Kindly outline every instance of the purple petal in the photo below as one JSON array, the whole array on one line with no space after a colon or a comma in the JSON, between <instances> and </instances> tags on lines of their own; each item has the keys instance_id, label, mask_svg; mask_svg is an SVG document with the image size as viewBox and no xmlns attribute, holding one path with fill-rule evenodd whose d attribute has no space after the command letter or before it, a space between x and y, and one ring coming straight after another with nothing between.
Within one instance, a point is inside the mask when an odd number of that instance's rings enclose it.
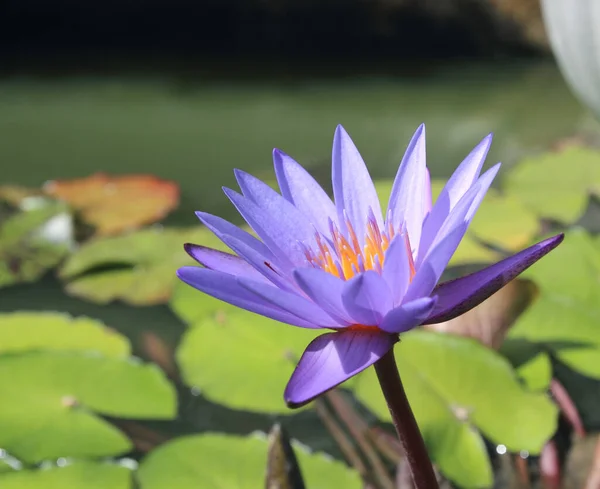
<instances>
[{"instance_id":1,"label":"purple petal","mask_svg":"<svg viewBox=\"0 0 600 489\"><path fill-rule=\"evenodd\" d=\"M560 234L534 245L478 272L450 281L441 284L433 291L439 298L432 312L424 324L432 324L447 321L466 312L481 303L557 246L563 241L564 234Z\"/></svg>"},{"instance_id":2,"label":"purple petal","mask_svg":"<svg viewBox=\"0 0 600 489\"><path fill-rule=\"evenodd\" d=\"M380 329L389 333L402 333L422 324L429 316L436 302L437 298L424 297L404 304L390 311L379 326Z\"/></svg>"},{"instance_id":3,"label":"purple petal","mask_svg":"<svg viewBox=\"0 0 600 489\"><path fill-rule=\"evenodd\" d=\"M347 132L339 125L335 132L332 155L332 181L336 208L341 229L345 229L346 216L352 225L361 244L363 246L367 228L367 220L371 209L381 229L383 224L379 199L365 163Z\"/></svg>"},{"instance_id":4,"label":"purple petal","mask_svg":"<svg viewBox=\"0 0 600 489\"><path fill-rule=\"evenodd\" d=\"M266 277L267 281L282 289L296 292L297 289L291 279L281 271L277 269L277 265L272 263L261 254L257 252L242 241L227 235L223 235L222 238L232 250L245 259L252 268L253 266L255 271L260 273L263 282Z\"/></svg>"},{"instance_id":5,"label":"purple petal","mask_svg":"<svg viewBox=\"0 0 600 489\"><path fill-rule=\"evenodd\" d=\"M318 337L308 345L290 379L284 393L284 400L290 408L299 407L357 374L377 361L390 350L397 341L397 336L379 332L357 331L345 331L325 334Z\"/></svg>"},{"instance_id":6,"label":"purple petal","mask_svg":"<svg viewBox=\"0 0 600 489\"><path fill-rule=\"evenodd\" d=\"M450 178L441 192L424 224L416 262L417 266L421 263L443 224L456 205L460 200L474 184L478 178L492 141L492 134L490 134L479 143L462 162Z\"/></svg>"},{"instance_id":7,"label":"purple petal","mask_svg":"<svg viewBox=\"0 0 600 489\"><path fill-rule=\"evenodd\" d=\"M184 246L185 251L194 259L207 268L236 276L241 276L260 281L266 281L265 277L259 273L254 267L238 256L196 244L186 243Z\"/></svg>"},{"instance_id":8,"label":"purple petal","mask_svg":"<svg viewBox=\"0 0 600 489\"><path fill-rule=\"evenodd\" d=\"M200 221L216 235L220 239L227 245L223 238L224 235L232 236L241 241L242 241L252 248L258 253L262 254L266 259L275 260L275 257L266 245L254 236L222 218L203 212L198 211L196 214Z\"/></svg>"},{"instance_id":9,"label":"purple petal","mask_svg":"<svg viewBox=\"0 0 600 489\"><path fill-rule=\"evenodd\" d=\"M230 189L225 188L224 191L242 216L279 260L281 268L287 270L305 264L306 259L302 243L306 242L310 245L314 240L314 230L294 207L294 212L289 213L287 209L268 206L268 210L259 206L252 200ZM280 196L281 201L293 208L291 204ZM297 219L298 215L302 217Z\"/></svg>"},{"instance_id":10,"label":"purple petal","mask_svg":"<svg viewBox=\"0 0 600 489\"><path fill-rule=\"evenodd\" d=\"M241 286L265 301L295 316L300 317L309 322L317 325L322 328L329 328L338 329L348 325L335 320L316 304L309 300L296 294L262 283L241 278L237 280Z\"/></svg>"},{"instance_id":11,"label":"purple petal","mask_svg":"<svg viewBox=\"0 0 600 489\"><path fill-rule=\"evenodd\" d=\"M343 304L342 299L342 295L345 284L344 281L325 271L311 268L302 268L294 270L294 278L299 287L319 306L333 317L349 325L354 323Z\"/></svg>"},{"instance_id":12,"label":"purple petal","mask_svg":"<svg viewBox=\"0 0 600 489\"><path fill-rule=\"evenodd\" d=\"M432 198L431 179L429 170L426 166L425 171L424 196L425 200L425 218L431 212L432 208Z\"/></svg>"},{"instance_id":13,"label":"purple petal","mask_svg":"<svg viewBox=\"0 0 600 489\"><path fill-rule=\"evenodd\" d=\"M283 197L293 204L315 227L318 231L325 235L329 233L329 218L337 220L335 207L331 199L317 182L304 168L288 155L279 150L275 149L273 153L275 172Z\"/></svg>"},{"instance_id":14,"label":"purple petal","mask_svg":"<svg viewBox=\"0 0 600 489\"><path fill-rule=\"evenodd\" d=\"M401 303L410 282L410 272L408 252L406 242L403 235L398 234L392 240L385 254L382 276L387 283L391 292L394 307Z\"/></svg>"},{"instance_id":15,"label":"purple petal","mask_svg":"<svg viewBox=\"0 0 600 489\"><path fill-rule=\"evenodd\" d=\"M177 275L182 281L211 296L235 306L281 322L305 328L317 329L321 327L304 318L291 314L253 294L239 284L236 277L228 274L204 268L188 266L178 269ZM275 288L260 282L253 282L268 287Z\"/></svg>"},{"instance_id":16,"label":"purple petal","mask_svg":"<svg viewBox=\"0 0 600 489\"><path fill-rule=\"evenodd\" d=\"M378 325L388 311L392 309L393 305L392 295L387 284L376 271L368 270L345 282L342 297L343 304L353 320L355 324L366 325L364 326Z\"/></svg>"},{"instance_id":17,"label":"purple petal","mask_svg":"<svg viewBox=\"0 0 600 489\"><path fill-rule=\"evenodd\" d=\"M453 210L445 222L420 266L417 266L417 271L407 293L407 300L411 300L424 295L428 295L439 280L450 259L456 250L487 191L499 169L501 164L497 164L480 177L476 184L470 188Z\"/></svg>"},{"instance_id":18,"label":"purple petal","mask_svg":"<svg viewBox=\"0 0 600 489\"><path fill-rule=\"evenodd\" d=\"M412 245L415 249L419 245L423 221L428 210L426 199L425 188L427 176L425 140L425 127L422 123L416 131L411 140L403 157L393 184L389 202L387 215L391 215L393 227L397 230L405 226Z\"/></svg>"},{"instance_id":19,"label":"purple petal","mask_svg":"<svg viewBox=\"0 0 600 489\"><path fill-rule=\"evenodd\" d=\"M463 223L446 236L444 240L431 250L426 261L420 267L414 277L403 299L404 302L409 302L420 298L429 296L433 291L444 271L452 255L458 246L464 235L467 228L467 224Z\"/></svg>"}]
</instances>

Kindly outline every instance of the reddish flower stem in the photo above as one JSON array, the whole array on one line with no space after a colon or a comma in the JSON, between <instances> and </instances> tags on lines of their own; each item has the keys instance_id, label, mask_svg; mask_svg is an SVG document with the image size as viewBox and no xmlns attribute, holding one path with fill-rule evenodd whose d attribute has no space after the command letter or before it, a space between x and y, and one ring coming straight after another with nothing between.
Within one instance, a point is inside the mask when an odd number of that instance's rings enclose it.
<instances>
[{"instance_id":1,"label":"reddish flower stem","mask_svg":"<svg viewBox=\"0 0 600 489\"><path fill-rule=\"evenodd\" d=\"M409 404L397 367L392 349L378 361L375 364L375 369L395 427L406 456L412 475L415 489L438 489L438 483L421 434Z\"/></svg>"}]
</instances>

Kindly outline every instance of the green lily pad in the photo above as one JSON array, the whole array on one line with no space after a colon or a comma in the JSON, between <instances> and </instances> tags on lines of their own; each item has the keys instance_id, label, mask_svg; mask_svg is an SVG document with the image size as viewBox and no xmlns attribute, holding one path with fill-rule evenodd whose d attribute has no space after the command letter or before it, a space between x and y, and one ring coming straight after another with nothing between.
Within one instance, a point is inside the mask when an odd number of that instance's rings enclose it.
<instances>
[{"instance_id":1,"label":"green lily pad","mask_svg":"<svg viewBox=\"0 0 600 489\"><path fill-rule=\"evenodd\" d=\"M584 213L590 194L600 194L600 152L589 148L570 146L561 151L543 154L525 159L521 162L506 175L504 186L508 194L517 198L532 210L539 216L556 220L567 223L577 220Z\"/></svg>"},{"instance_id":2,"label":"green lily pad","mask_svg":"<svg viewBox=\"0 0 600 489\"><path fill-rule=\"evenodd\" d=\"M57 219L70 219L63 205L49 205L37 209L18 213L11 216L0 224L0 287L23 282L33 282L37 280L49 269L57 265L68 252L68 248L64 242L57 242L54 235L52 237L45 226Z\"/></svg>"},{"instance_id":3,"label":"green lily pad","mask_svg":"<svg viewBox=\"0 0 600 489\"><path fill-rule=\"evenodd\" d=\"M445 475L462 487L488 487L492 481L492 472L482 434L492 441L506 445L510 451L527 450L531 453L539 453L545 443L552 435L556 426L556 408L544 394L530 392L522 387L509 363L497 353L470 339L418 329L403 336L396 355L398 367L410 402L433 460ZM354 389L358 398L384 420L391 420L373 369L368 369L355 380Z\"/></svg>"},{"instance_id":4,"label":"green lily pad","mask_svg":"<svg viewBox=\"0 0 600 489\"><path fill-rule=\"evenodd\" d=\"M283 391L304 349L317 333L313 330L299 328L280 323L245 311L237 310L223 314L213 319L207 318L198 323L186 333L177 352L177 359L184 381L189 385L198 388L210 400L238 409L263 412L289 412L283 400Z\"/></svg>"},{"instance_id":5,"label":"green lily pad","mask_svg":"<svg viewBox=\"0 0 600 489\"><path fill-rule=\"evenodd\" d=\"M487 193L469 228L469 232L478 239L493 246L512 252L517 251L529 245L539 230L539 223L536 215L532 212L519 200L512 196L503 194L492 188Z\"/></svg>"},{"instance_id":6,"label":"green lily pad","mask_svg":"<svg viewBox=\"0 0 600 489\"><path fill-rule=\"evenodd\" d=\"M133 305L149 305L167 302L177 279L175 273L178 267L195 263L184 251L183 244L187 242L201 243L211 247L220 243L217 238L205 228L198 227L186 229L147 229L127 235L93 240L85 244L74 254L69 257L60 271L60 276L66 283L66 289L69 294L97 303L105 304L115 300L120 300Z\"/></svg>"},{"instance_id":7,"label":"green lily pad","mask_svg":"<svg viewBox=\"0 0 600 489\"><path fill-rule=\"evenodd\" d=\"M508 338L502 345L500 349L500 353L509 360L515 369L518 376L531 391L546 391L549 387L553 375L553 371L550 357L538 344L518 339L512 339Z\"/></svg>"},{"instance_id":8,"label":"green lily pad","mask_svg":"<svg viewBox=\"0 0 600 489\"><path fill-rule=\"evenodd\" d=\"M93 413L124 418L171 419L176 415L176 398L175 391L158 368L151 364L143 364L138 361L102 357L96 354L79 354L55 352L34 352L16 355L0 356L0 433L0 445L21 460L31 463L62 457L95 457L121 454L131 449L131 443L122 432Z\"/></svg>"},{"instance_id":9,"label":"green lily pad","mask_svg":"<svg viewBox=\"0 0 600 489\"><path fill-rule=\"evenodd\" d=\"M7 314L0 314L0 353L15 353L34 350L93 351L100 353L105 356L127 358L130 354L130 345L128 339L105 326L100 322L86 317L74 318L67 314L51 312L44 313L36 312L18 312Z\"/></svg>"},{"instance_id":10,"label":"green lily pad","mask_svg":"<svg viewBox=\"0 0 600 489\"><path fill-rule=\"evenodd\" d=\"M526 276L535 281L540 290L540 295L534 303L519 319L509 334L509 338L526 340L530 342L542 344L558 358L573 369L589 376L600 378L600 240L593 238L583 230L577 229L567 233L564 242L556 249L526 272Z\"/></svg>"},{"instance_id":11,"label":"green lily pad","mask_svg":"<svg viewBox=\"0 0 600 489\"><path fill-rule=\"evenodd\" d=\"M9 462L6 458L2 457L4 458L0 458L0 474L8 473L12 472L17 469L15 469Z\"/></svg>"},{"instance_id":12,"label":"green lily pad","mask_svg":"<svg viewBox=\"0 0 600 489\"><path fill-rule=\"evenodd\" d=\"M73 464L63 467L55 467L48 469L15 471L11 473L0 475L0 486L4 489L38 489L42 487L46 489L131 489L131 471L124 467L109 463L99 463L79 461Z\"/></svg>"},{"instance_id":13,"label":"green lily pad","mask_svg":"<svg viewBox=\"0 0 600 489\"><path fill-rule=\"evenodd\" d=\"M244 437L216 434L207 434L179 438L156 449L143 460L138 471L137 476L141 489L190 489L207 488L252 489L264 487L265 471L268 447L265 440L257 437ZM298 447L294 447L307 488L316 489L342 488L346 489L361 488L362 484L358 474L339 462L330 460L319 454L310 454Z\"/></svg>"}]
</instances>

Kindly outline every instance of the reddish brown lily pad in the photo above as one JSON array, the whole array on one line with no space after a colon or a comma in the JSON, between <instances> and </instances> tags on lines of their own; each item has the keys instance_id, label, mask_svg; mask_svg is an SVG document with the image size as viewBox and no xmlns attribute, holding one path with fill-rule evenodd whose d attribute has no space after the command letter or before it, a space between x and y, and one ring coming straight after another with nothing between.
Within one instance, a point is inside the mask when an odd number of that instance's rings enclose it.
<instances>
[{"instance_id":1,"label":"reddish brown lily pad","mask_svg":"<svg viewBox=\"0 0 600 489\"><path fill-rule=\"evenodd\" d=\"M80 179L48 182L44 187L45 193L52 197L65 201L79 212L85 222L95 227L97 235L113 235L158 221L163 218L179 204L179 186L171 181L163 180L151 175L137 175L111 176L101 173L88 177Z\"/></svg>"},{"instance_id":2,"label":"reddish brown lily pad","mask_svg":"<svg viewBox=\"0 0 600 489\"><path fill-rule=\"evenodd\" d=\"M511 282L477 306L469 311L449 321L427 326L427 328L440 332L454 334L474 338L486 346L498 350L502 344L508 331L520 316L529 306L537 295L537 287L532 281L524 279L516 279Z\"/></svg>"}]
</instances>

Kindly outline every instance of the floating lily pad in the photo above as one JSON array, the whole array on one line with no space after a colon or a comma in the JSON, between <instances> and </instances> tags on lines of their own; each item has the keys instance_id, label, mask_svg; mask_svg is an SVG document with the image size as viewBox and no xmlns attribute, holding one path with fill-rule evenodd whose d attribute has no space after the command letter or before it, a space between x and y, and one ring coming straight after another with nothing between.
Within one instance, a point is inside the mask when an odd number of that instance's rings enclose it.
<instances>
[{"instance_id":1,"label":"floating lily pad","mask_svg":"<svg viewBox=\"0 0 600 489\"><path fill-rule=\"evenodd\" d=\"M504 186L508 194L517 198L532 210L539 216L556 220L567 223L577 220L584 213L590 194L600 194L600 152L592 149L583 147L569 146L557 152L543 154L523 160L506 175Z\"/></svg>"},{"instance_id":2,"label":"floating lily pad","mask_svg":"<svg viewBox=\"0 0 600 489\"><path fill-rule=\"evenodd\" d=\"M60 276L66 283L66 289L69 294L104 305L117 299L133 305L149 305L167 302L177 279L175 274L178 267L195 263L184 251L183 244L187 242L202 243L208 246L220 243L216 237L205 228L198 227L186 229L147 229L123 236L100 238L86 243L75 253L69 257L60 271Z\"/></svg>"},{"instance_id":3,"label":"floating lily pad","mask_svg":"<svg viewBox=\"0 0 600 489\"><path fill-rule=\"evenodd\" d=\"M18 312L7 314L0 314L0 353L14 353L33 350L94 351L105 356L127 358L130 354L130 345L128 339L105 326L101 322L85 317L75 318L63 313Z\"/></svg>"},{"instance_id":4,"label":"floating lily pad","mask_svg":"<svg viewBox=\"0 0 600 489\"><path fill-rule=\"evenodd\" d=\"M540 296L535 302L519 319L510 333L510 338L521 339L544 345L559 359L573 369L589 376L600 378L600 241L590 236L582 229L568 232L563 243L555 250L526 272L526 276L534 280L540 289Z\"/></svg>"},{"instance_id":5,"label":"floating lily pad","mask_svg":"<svg viewBox=\"0 0 600 489\"><path fill-rule=\"evenodd\" d=\"M0 475L0 488L5 489L37 489L41 488L48 489L131 489L131 471L124 467L109 463L79 462L63 467L55 467L47 469L18 471Z\"/></svg>"},{"instance_id":6,"label":"floating lily pad","mask_svg":"<svg viewBox=\"0 0 600 489\"><path fill-rule=\"evenodd\" d=\"M492 187L487 193L469 228L469 232L478 239L493 246L509 251L517 251L529 245L539 230L539 223L535 214L531 211L519 200L513 196L503 194Z\"/></svg>"},{"instance_id":7,"label":"floating lily pad","mask_svg":"<svg viewBox=\"0 0 600 489\"><path fill-rule=\"evenodd\" d=\"M168 181L149 175L110 176L99 173L86 178L63 181L53 181L46 184L43 189L48 195L65 201L81 214L82 220L95 227L98 235L111 235L137 228L143 225L159 221L179 204L179 186L174 182Z\"/></svg>"},{"instance_id":8,"label":"floating lily pad","mask_svg":"<svg viewBox=\"0 0 600 489\"><path fill-rule=\"evenodd\" d=\"M137 476L141 489L190 489L207 488L254 489L264 486L268 447L266 441L257 437L243 437L215 434L182 437L157 448L144 459L138 471ZM298 447L294 447L306 485L309 489L326 489L337 488L358 489L362 487L359 475L341 463L327 459L322 454L310 454Z\"/></svg>"},{"instance_id":9,"label":"floating lily pad","mask_svg":"<svg viewBox=\"0 0 600 489\"><path fill-rule=\"evenodd\" d=\"M238 409L263 412L289 412L283 400L283 391L303 350L318 333L314 331L290 326L247 312L239 310L224 313L212 319L204 319L187 332L177 353L177 360L186 383L199 389L210 400Z\"/></svg>"},{"instance_id":10,"label":"floating lily pad","mask_svg":"<svg viewBox=\"0 0 600 489\"><path fill-rule=\"evenodd\" d=\"M553 371L551 361L549 355L537 344L525 340L508 338L502 345L500 349L501 354L509 360L515 369L519 377L531 391L544 391L548 389L553 375Z\"/></svg>"},{"instance_id":11,"label":"floating lily pad","mask_svg":"<svg viewBox=\"0 0 600 489\"><path fill-rule=\"evenodd\" d=\"M66 254L69 248L65 245L57 242L44 233L45 226L58 217L65 214L65 208L61 205L51 205L37 209L14 214L0 224L0 287L22 282L32 282L37 280L49 269L57 265Z\"/></svg>"},{"instance_id":12,"label":"floating lily pad","mask_svg":"<svg viewBox=\"0 0 600 489\"><path fill-rule=\"evenodd\" d=\"M545 442L553 435L556 425L556 408L544 394L530 392L522 387L510 365L502 356L471 339L421 330L405 334L396 350L397 363L410 402L432 457L446 476L462 487L488 487L492 481L492 473L482 435L494 442L504 444L512 451L527 450L531 453L539 453ZM384 420L391 421L373 369L368 369L355 380L354 389L358 398Z\"/></svg>"},{"instance_id":13,"label":"floating lily pad","mask_svg":"<svg viewBox=\"0 0 600 489\"><path fill-rule=\"evenodd\" d=\"M9 461L6 456L0 458L0 474L8 473L12 472L17 469L13 466Z\"/></svg>"},{"instance_id":14,"label":"floating lily pad","mask_svg":"<svg viewBox=\"0 0 600 489\"><path fill-rule=\"evenodd\" d=\"M156 366L131 360L112 359L92 354L80 354L53 352L34 352L18 355L0 356L0 445L22 461L33 463L60 457L93 457L117 455L128 451L132 444L123 433L93 413L124 418L172 419L176 414L176 398L174 390Z\"/></svg>"}]
</instances>

